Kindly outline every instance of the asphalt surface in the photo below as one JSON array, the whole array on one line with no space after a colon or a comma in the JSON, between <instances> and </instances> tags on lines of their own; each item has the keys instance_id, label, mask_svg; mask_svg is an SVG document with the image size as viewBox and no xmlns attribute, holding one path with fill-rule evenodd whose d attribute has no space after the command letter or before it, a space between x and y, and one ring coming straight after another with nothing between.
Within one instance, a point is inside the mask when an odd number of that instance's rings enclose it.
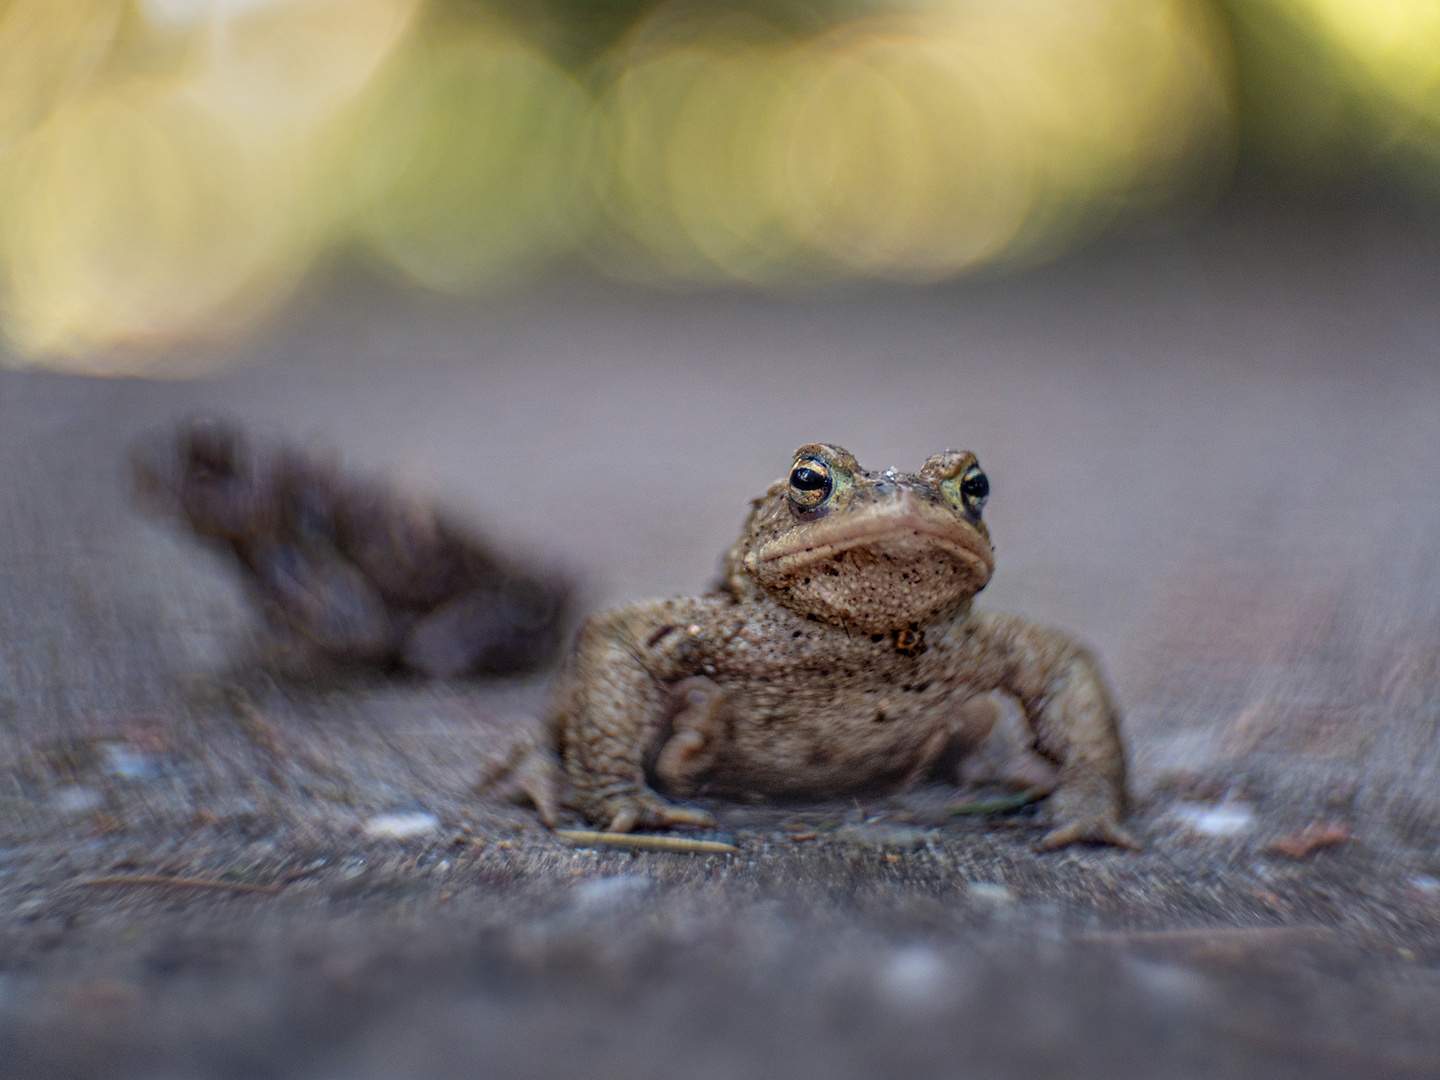
<instances>
[{"instance_id":1,"label":"asphalt surface","mask_svg":"<svg viewBox=\"0 0 1440 1080\"><path fill-rule=\"evenodd\" d=\"M1117 238L1047 268L934 288L786 296L633 292L580 272L484 305L436 300L342 270L313 285L280 321L243 342L183 357L230 364L202 381L108 380L0 371L0 1075L20 1077L868 1076L1427 1076L1440 1074L1440 486L1440 226L1399 211L1307 212L1233 210L1187 228ZM276 671L233 566L136 512L126 494L125 449L136 435L198 410L232 416L268 435L323 440L354 466L439 497L504 542L566 564L585 580L585 607L703 587L754 496L811 440L843 444L869 467L912 467L944 446L975 449L988 472L999 569L981 601L1069 628L1103 655L1125 709L1141 854L1086 849L1036 856L1036 814L949 817L953 790L826 806L713 806L736 855L639 853L571 846L472 789L515 716L542 709L547 678L437 685L346 673L302 680Z\"/></svg>"}]
</instances>

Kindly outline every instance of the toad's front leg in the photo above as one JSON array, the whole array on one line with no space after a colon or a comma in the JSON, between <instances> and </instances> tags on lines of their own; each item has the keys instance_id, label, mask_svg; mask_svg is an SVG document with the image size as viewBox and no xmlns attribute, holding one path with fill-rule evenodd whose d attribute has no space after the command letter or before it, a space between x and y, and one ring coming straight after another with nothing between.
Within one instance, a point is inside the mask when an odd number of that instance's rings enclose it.
<instances>
[{"instance_id":1,"label":"toad's front leg","mask_svg":"<svg viewBox=\"0 0 1440 1080\"><path fill-rule=\"evenodd\" d=\"M595 617L582 628L574 652L561 677L556 716L563 760L570 778L575 804L589 819L613 832L628 832L635 828L711 824L711 816L701 811L669 802L649 787L645 773L646 755L663 736L673 684L693 673L702 624L687 603L678 601L638 605Z\"/></svg>"},{"instance_id":2,"label":"toad's front leg","mask_svg":"<svg viewBox=\"0 0 1440 1080\"><path fill-rule=\"evenodd\" d=\"M969 640L977 666L995 672L998 687L1014 695L1021 703L1035 736L1036 750L1059 766L1059 785L1048 801L1054 827L1040 841L1039 850L1050 850L1076 843L1099 843L1134 849L1139 845L1121 824L1126 802L1124 750L1119 731L1119 716L1098 663L1090 652L1062 633L1015 616L986 612L972 617Z\"/></svg>"}]
</instances>

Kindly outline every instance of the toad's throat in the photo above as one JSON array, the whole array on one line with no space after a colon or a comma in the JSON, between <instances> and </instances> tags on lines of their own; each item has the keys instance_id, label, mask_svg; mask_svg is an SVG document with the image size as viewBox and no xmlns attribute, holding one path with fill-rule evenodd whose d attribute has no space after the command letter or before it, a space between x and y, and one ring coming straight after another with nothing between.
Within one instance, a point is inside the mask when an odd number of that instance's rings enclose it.
<instances>
[{"instance_id":1,"label":"toad's throat","mask_svg":"<svg viewBox=\"0 0 1440 1080\"><path fill-rule=\"evenodd\" d=\"M762 546L759 556L769 570L783 572L836 556L845 551L862 547L916 554L922 549L938 549L965 563L978 564L987 578L994 568L993 550L978 532L947 522L937 522L928 515L908 511L866 518L816 522L802 536L789 536Z\"/></svg>"}]
</instances>

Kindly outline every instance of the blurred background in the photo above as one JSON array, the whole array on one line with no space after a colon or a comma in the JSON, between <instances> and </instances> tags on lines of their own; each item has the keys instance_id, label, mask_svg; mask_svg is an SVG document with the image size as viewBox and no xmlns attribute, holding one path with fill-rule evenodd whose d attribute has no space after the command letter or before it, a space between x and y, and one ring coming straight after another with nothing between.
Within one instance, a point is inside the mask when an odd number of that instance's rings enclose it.
<instances>
[{"instance_id":1,"label":"blurred background","mask_svg":"<svg viewBox=\"0 0 1440 1080\"><path fill-rule=\"evenodd\" d=\"M0 1080L131 1076L362 1078L555 1075L784 1078L1005 1077L1440 1077L1440 173L1440 0L0 0ZM1139 854L1081 850L1035 857L1036 817L930 819L906 801L716 809L741 858L568 848L528 812L475 797L480 762L502 752L511 720L545 710L549 680L290 682L265 669L266 628L235 566L132 505L127 453L137 435L196 412L231 416L260 437L319 439L354 469L451 508L507 548L573 570L584 610L704 586L754 496L811 440L844 444L869 468L912 468L945 445L975 448L991 477L999 569L981 602L1072 630L1102 655L1124 710ZM202 889L98 886L115 874L198 879ZM432 823L422 836L374 831L396 814Z\"/></svg>"},{"instance_id":2,"label":"blurred background","mask_svg":"<svg viewBox=\"0 0 1440 1080\"><path fill-rule=\"evenodd\" d=\"M602 275L665 288L728 285L805 291L856 278L920 283L1037 264L1123 223L1196 216L1237 185L1328 199L1376 183L1428 199L1440 191L1440 7L1428 0L724 0L0 0L0 252L8 360L86 372L183 374L206 362L166 345L231 335L275 312L322 259L360 257L392 276L444 294L487 295L522 288L558 265L586 264Z\"/></svg>"}]
</instances>

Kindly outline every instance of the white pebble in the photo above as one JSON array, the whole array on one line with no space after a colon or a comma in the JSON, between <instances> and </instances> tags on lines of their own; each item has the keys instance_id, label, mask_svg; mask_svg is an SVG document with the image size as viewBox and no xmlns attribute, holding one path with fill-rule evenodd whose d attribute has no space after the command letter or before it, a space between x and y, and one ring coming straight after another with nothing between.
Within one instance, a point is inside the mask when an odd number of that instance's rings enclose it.
<instances>
[{"instance_id":1,"label":"white pebble","mask_svg":"<svg viewBox=\"0 0 1440 1080\"><path fill-rule=\"evenodd\" d=\"M1247 804L1235 802L1215 805L1203 804L1180 804L1173 811L1174 815L1185 828L1198 835L1214 837L1236 836L1250 831L1254 825L1255 817L1252 809Z\"/></svg>"},{"instance_id":2,"label":"white pebble","mask_svg":"<svg viewBox=\"0 0 1440 1080\"><path fill-rule=\"evenodd\" d=\"M967 884L966 893L971 899L984 904L999 905L1009 904L1015 900L1014 893L1007 887L999 883L979 881Z\"/></svg>"},{"instance_id":3,"label":"white pebble","mask_svg":"<svg viewBox=\"0 0 1440 1080\"><path fill-rule=\"evenodd\" d=\"M1427 875L1416 875L1409 879L1410 885L1419 892L1428 897L1440 894L1440 879Z\"/></svg>"},{"instance_id":4,"label":"white pebble","mask_svg":"<svg viewBox=\"0 0 1440 1080\"><path fill-rule=\"evenodd\" d=\"M137 752L121 743L108 742L101 745L102 767L106 773L123 779L138 780L152 779L158 772L155 762L147 755Z\"/></svg>"},{"instance_id":5,"label":"white pebble","mask_svg":"<svg viewBox=\"0 0 1440 1080\"><path fill-rule=\"evenodd\" d=\"M1203 974L1179 965L1127 956L1124 962L1125 969L1144 992L1146 998L1173 1008L1192 1007L1202 1002L1210 993L1210 982Z\"/></svg>"},{"instance_id":6,"label":"white pebble","mask_svg":"<svg viewBox=\"0 0 1440 1080\"><path fill-rule=\"evenodd\" d=\"M367 820L364 827L366 835L378 839L407 839L423 835L437 830L441 824L435 815L425 812L403 812L378 815Z\"/></svg>"},{"instance_id":7,"label":"white pebble","mask_svg":"<svg viewBox=\"0 0 1440 1080\"><path fill-rule=\"evenodd\" d=\"M79 785L72 785L58 788L52 796L52 805L63 814L80 814L97 808L103 804L103 796L94 789Z\"/></svg>"},{"instance_id":8,"label":"white pebble","mask_svg":"<svg viewBox=\"0 0 1440 1080\"><path fill-rule=\"evenodd\" d=\"M923 1016L940 1012L954 1005L963 988L963 983L945 959L929 947L914 945L898 949L880 969L876 988L882 1000L896 1011L911 1016Z\"/></svg>"},{"instance_id":9,"label":"white pebble","mask_svg":"<svg viewBox=\"0 0 1440 1080\"><path fill-rule=\"evenodd\" d=\"M575 888L573 898L577 907L592 911L611 908L642 895L650 889L652 882L647 876L630 874L615 874L587 881Z\"/></svg>"}]
</instances>

